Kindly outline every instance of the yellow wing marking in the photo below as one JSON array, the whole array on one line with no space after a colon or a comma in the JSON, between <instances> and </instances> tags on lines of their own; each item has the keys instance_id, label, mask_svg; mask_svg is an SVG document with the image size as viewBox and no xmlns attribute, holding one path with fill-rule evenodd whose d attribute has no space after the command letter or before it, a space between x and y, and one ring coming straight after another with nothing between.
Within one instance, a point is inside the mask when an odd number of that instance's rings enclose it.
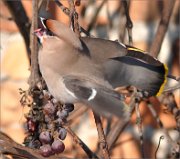
<instances>
[{"instance_id":1,"label":"yellow wing marking","mask_svg":"<svg viewBox=\"0 0 180 159\"><path fill-rule=\"evenodd\" d=\"M136 51L144 53L146 52L142 50L137 48L131 47L126 48L129 50Z\"/></svg>"},{"instance_id":2,"label":"yellow wing marking","mask_svg":"<svg viewBox=\"0 0 180 159\"><path fill-rule=\"evenodd\" d=\"M161 86L157 94L156 95L156 96L160 96L162 93L164 89L164 87L167 82L168 68L165 64L163 64L164 66L165 72L164 77L164 81Z\"/></svg>"}]
</instances>

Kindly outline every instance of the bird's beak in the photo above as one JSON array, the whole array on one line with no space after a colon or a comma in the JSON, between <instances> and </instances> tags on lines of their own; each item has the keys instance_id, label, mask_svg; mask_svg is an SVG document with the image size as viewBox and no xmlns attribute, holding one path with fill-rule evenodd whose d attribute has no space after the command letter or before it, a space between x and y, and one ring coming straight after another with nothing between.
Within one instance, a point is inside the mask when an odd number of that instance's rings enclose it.
<instances>
[{"instance_id":1,"label":"bird's beak","mask_svg":"<svg viewBox=\"0 0 180 159\"><path fill-rule=\"evenodd\" d=\"M35 30L32 34L38 36L40 36L42 31L42 28L39 28Z\"/></svg>"}]
</instances>

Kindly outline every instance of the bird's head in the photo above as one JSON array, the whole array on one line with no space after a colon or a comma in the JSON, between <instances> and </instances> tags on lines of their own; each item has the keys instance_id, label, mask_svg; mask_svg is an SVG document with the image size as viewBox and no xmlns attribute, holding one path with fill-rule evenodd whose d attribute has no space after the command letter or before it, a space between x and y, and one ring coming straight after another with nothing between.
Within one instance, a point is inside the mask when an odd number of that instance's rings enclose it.
<instances>
[{"instance_id":1,"label":"bird's head","mask_svg":"<svg viewBox=\"0 0 180 159\"><path fill-rule=\"evenodd\" d=\"M47 28L46 23L46 19L41 17L39 19L39 24L38 22L39 28L34 31L34 34L38 37L40 45L41 44L42 44L45 38L46 38L53 35L53 33Z\"/></svg>"}]
</instances>

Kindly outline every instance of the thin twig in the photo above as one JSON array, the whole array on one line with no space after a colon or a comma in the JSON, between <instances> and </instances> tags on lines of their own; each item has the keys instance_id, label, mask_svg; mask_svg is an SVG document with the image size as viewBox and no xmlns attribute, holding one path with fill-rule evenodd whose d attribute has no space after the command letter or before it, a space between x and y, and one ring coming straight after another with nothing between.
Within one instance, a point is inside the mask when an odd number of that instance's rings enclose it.
<instances>
[{"instance_id":1,"label":"thin twig","mask_svg":"<svg viewBox=\"0 0 180 159\"><path fill-rule=\"evenodd\" d=\"M80 32L78 20L78 13L76 11L74 3L74 0L68 0L69 4L69 8L70 12L69 16L70 18L70 26L72 26L74 32L79 36L80 36Z\"/></svg>"},{"instance_id":2,"label":"thin twig","mask_svg":"<svg viewBox=\"0 0 180 159\"><path fill-rule=\"evenodd\" d=\"M39 71L38 62L38 44L37 37L35 35L31 35L31 74L29 78L28 82L30 85L30 90L38 86L39 87L41 87L41 82L40 82L41 80ZM32 3L33 12L32 21L31 32L34 32L38 27L38 1L40 0L33 0Z\"/></svg>"},{"instance_id":3,"label":"thin twig","mask_svg":"<svg viewBox=\"0 0 180 159\"><path fill-rule=\"evenodd\" d=\"M152 103L148 103L148 107L150 110L153 116L156 120L158 124L163 131L166 136L168 141L172 147L172 150L176 152L177 142L176 144L174 140L173 142L173 140L170 136L167 130L167 128L166 130L163 126L163 124L158 116L156 112L153 108L151 104ZM155 155L157 153L156 151Z\"/></svg>"},{"instance_id":4,"label":"thin twig","mask_svg":"<svg viewBox=\"0 0 180 159\"><path fill-rule=\"evenodd\" d=\"M144 143L143 136L142 125L142 121L139 109L139 101L136 101L135 106L135 108L137 117L136 121L137 119L137 123L139 134L140 140L141 150L142 158L145 158L144 149Z\"/></svg>"},{"instance_id":5,"label":"thin twig","mask_svg":"<svg viewBox=\"0 0 180 159\"><path fill-rule=\"evenodd\" d=\"M78 110L72 112L68 118L67 121L68 119L68 123L71 123L72 120L75 119L86 112L88 109L88 107L82 106L84 107L79 107Z\"/></svg>"},{"instance_id":6,"label":"thin twig","mask_svg":"<svg viewBox=\"0 0 180 159\"><path fill-rule=\"evenodd\" d=\"M129 4L128 6L128 1L127 0L123 0L122 2L124 6L126 18L126 26L128 33L129 41L129 45L133 45L132 32L133 24L129 15L129 10L130 2L129 0Z\"/></svg>"},{"instance_id":7,"label":"thin twig","mask_svg":"<svg viewBox=\"0 0 180 159\"><path fill-rule=\"evenodd\" d=\"M175 2L175 0L163 0L163 9L161 18L157 31L155 35L155 37L150 48L150 52L152 56L157 57L160 51L161 47L166 31L167 31L170 19L174 6Z\"/></svg>"},{"instance_id":8,"label":"thin twig","mask_svg":"<svg viewBox=\"0 0 180 159\"><path fill-rule=\"evenodd\" d=\"M97 159L99 158L95 155L97 154L94 154L82 140L72 131L70 127L66 126L65 127L68 132L72 137L75 143L79 145L84 151L88 156L89 158L93 158Z\"/></svg>"},{"instance_id":9,"label":"thin twig","mask_svg":"<svg viewBox=\"0 0 180 159\"><path fill-rule=\"evenodd\" d=\"M90 32L95 24L97 18L100 11L107 0L103 0L99 6L96 10L92 19L88 26L87 31L88 32Z\"/></svg>"},{"instance_id":10,"label":"thin twig","mask_svg":"<svg viewBox=\"0 0 180 159\"><path fill-rule=\"evenodd\" d=\"M46 11L50 10L49 9L49 6L50 0L47 0L46 5Z\"/></svg>"},{"instance_id":11,"label":"thin twig","mask_svg":"<svg viewBox=\"0 0 180 159\"><path fill-rule=\"evenodd\" d=\"M58 1L60 0L54 0L54 1L59 8L67 15L69 16L70 14L70 10L66 7L60 2ZM83 27L79 26L80 30L80 32L82 32L86 34L88 36L90 36L89 32L86 31ZM78 16L76 12L74 13L76 18L77 15Z\"/></svg>"},{"instance_id":12,"label":"thin twig","mask_svg":"<svg viewBox=\"0 0 180 159\"><path fill-rule=\"evenodd\" d=\"M155 152L155 159L157 159L157 153L160 146L161 140L165 139L164 138L164 136L160 136L158 145Z\"/></svg>"},{"instance_id":13,"label":"thin twig","mask_svg":"<svg viewBox=\"0 0 180 159\"><path fill-rule=\"evenodd\" d=\"M177 77L173 75L168 74L167 77L177 81L178 83L180 81L180 77Z\"/></svg>"},{"instance_id":14,"label":"thin twig","mask_svg":"<svg viewBox=\"0 0 180 159\"><path fill-rule=\"evenodd\" d=\"M112 27L112 23L109 9L109 4L107 0L106 7L106 12L108 23L106 27L107 27L107 38L109 39L110 28Z\"/></svg>"},{"instance_id":15,"label":"thin twig","mask_svg":"<svg viewBox=\"0 0 180 159\"><path fill-rule=\"evenodd\" d=\"M160 102L165 105L168 110L173 114L176 121L177 127L178 132L180 133L180 111L179 107L178 107L176 102L175 99L174 94L170 92L166 93L165 93L160 96L159 99Z\"/></svg>"},{"instance_id":16,"label":"thin twig","mask_svg":"<svg viewBox=\"0 0 180 159\"><path fill-rule=\"evenodd\" d=\"M166 91L166 93L169 92L176 91L174 90L180 89L180 84L178 84L176 85L171 87L165 88L163 92L165 93Z\"/></svg>"},{"instance_id":17,"label":"thin twig","mask_svg":"<svg viewBox=\"0 0 180 159\"><path fill-rule=\"evenodd\" d=\"M105 135L106 137L109 133L111 129L112 121L112 117L106 119L107 121L107 122L104 132L105 130Z\"/></svg>"},{"instance_id":18,"label":"thin twig","mask_svg":"<svg viewBox=\"0 0 180 159\"><path fill-rule=\"evenodd\" d=\"M128 120L123 121L119 120L121 121L117 121L117 123L115 123L113 128L112 128L107 137L107 141L109 148L109 150L111 150L115 144L121 134L127 126L130 120L131 116L133 113L135 106L135 100L137 95L137 91L135 87L134 90L134 91L131 97L131 99L130 103L128 107L130 108L130 116L126 119Z\"/></svg>"},{"instance_id":19,"label":"thin twig","mask_svg":"<svg viewBox=\"0 0 180 159\"><path fill-rule=\"evenodd\" d=\"M122 121L117 121L112 128L107 137L108 147L109 145L109 150L113 150L112 149L114 146L119 137L124 130L127 126L129 123L129 121L123 123Z\"/></svg>"},{"instance_id":20,"label":"thin twig","mask_svg":"<svg viewBox=\"0 0 180 159\"><path fill-rule=\"evenodd\" d=\"M75 13L74 1L72 0L68 0L69 6L69 11L70 11L69 15L70 21L69 20L70 25L68 26L72 26L74 31L74 11Z\"/></svg>"},{"instance_id":21,"label":"thin twig","mask_svg":"<svg viewBox=\"0 0 180 159\"><path fill-rule=\"evenodd\" d=\"M174 80L178 82L178 84L174 86L165 88L163 92L171 92L180 88L180 77L177 77L169 74L168 76L167 74L167 77Z\"/></svg>"},{"instance_id":22,"label":"thin twig","mask_svg":"<svg viewBox=\"0 0 180 159\"><path fill-rule=\"evenodd\" d=\"M120 4L119 9L119 30L118 37L120 42L124 43L126 32L126 17L123 5L122 4L121 6L122 2L121 0L120 2L119 6Z\"/></svg>"},{"instance_id":23,"label":"thin twig","mask_svg":"<svg viewBox=\"0 0 180 159\"><path fill-rule=\"evenodd\" d=\"M93 113L97 129L98 132L99 144L101 151L102 155L103 153L103 158L106 159L110 159L110 157L108 147L104 133L101 120L99 115L97 115L93 110Z\"/></svg>"},{"instance_id":24,"label":"thin twig","mask_svg":"<svg viewBox=\"0 0 180 159\"><path fill-rule=\"evenodd\" d=\"M167 130L168 129L165 129L162 122L158 116L151 103L150 102L149 100L147 104L148 107L151 112L151 113L156 120L156 121L161 129L162 129L168 140L173 147L174 143Z\"/></svg>"},{"instance_id":25,"label":"thin twig","mask_svg":"<svg viewBox=\"0 0 180 159\"><path fill-rule=\"evenodd\" d=\"M62 11L67 15L69 16L70 14L70 10L66 7L58 0L54 0L57 6L59 6Z\"/></svg>"}]
</instances>

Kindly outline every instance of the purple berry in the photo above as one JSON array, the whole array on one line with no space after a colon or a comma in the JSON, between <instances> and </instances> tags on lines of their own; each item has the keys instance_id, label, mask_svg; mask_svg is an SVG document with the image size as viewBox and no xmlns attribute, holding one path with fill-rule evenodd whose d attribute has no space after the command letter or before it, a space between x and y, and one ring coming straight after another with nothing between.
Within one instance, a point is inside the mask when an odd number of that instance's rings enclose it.
<instances>
[{"instance_id":1,"label":"purple berry","mask_svg":"<svg viewBox=\"0 0 180 159\"><path fill-rule=\"evenodd\" d=\"M67 132L65 128L60 128L59 133L58 131L59 135L59 137L62 141L63 140L66 138L67 134Z\"/></svg>"},{"instance_id":2,"label":"purple berry","mask_svg":"<svg viewBox=\"0 0 180 159\"><path fill-rule=\"evenodd\" d=\"M51 156L52 154L53 156L53 152L51 146L48 144L44 145L40 147L41 152L40 150L42 156L47 157Z\"/></svg>"},{"instance_id":3,"label":"purple berry","mask_svg":"<svg viewBox=\"0 0 180 159\"><path fill-rule=\"evenodd\" d=\"M42 132L41 132L39 136L39 140L44 144L48 144L49 143L52 141L52 138L49 132L50 131L44 131Z\"/></svg>"},{"instance_id":4,"label":"purple berry","mask_svg":"<svg viewBox=\"0 0 180 159\"><path fill-rule=\"evenodd\" d=\"M56 153L62 153L64 151L65 147L64 143L62 141L58 140L54 140L54 141L51 146L53 151Z\"/></svg>"},{"instance_id":5,"label":"purple berry","mask_svg":"<svg viewBox=\"0 0 180 159\"><path fill-rule=\"evenodd\" d=\"M50 115L53 115L55 113L55 109L54 105L50 102L49 101L46 105L45 104L43 108L44 114Z\"/></svg>"},{"instance_id":6,"label":"purple berry","mask_svg":"<svg viewBox=\"0 0 180 159\"><path fill-rule=\"evenodd\" d=\"M64 109L68 111L68 112L72 112L74 109L74 105L72 104L65 104Z\"/></svg>"}]
</instances>

